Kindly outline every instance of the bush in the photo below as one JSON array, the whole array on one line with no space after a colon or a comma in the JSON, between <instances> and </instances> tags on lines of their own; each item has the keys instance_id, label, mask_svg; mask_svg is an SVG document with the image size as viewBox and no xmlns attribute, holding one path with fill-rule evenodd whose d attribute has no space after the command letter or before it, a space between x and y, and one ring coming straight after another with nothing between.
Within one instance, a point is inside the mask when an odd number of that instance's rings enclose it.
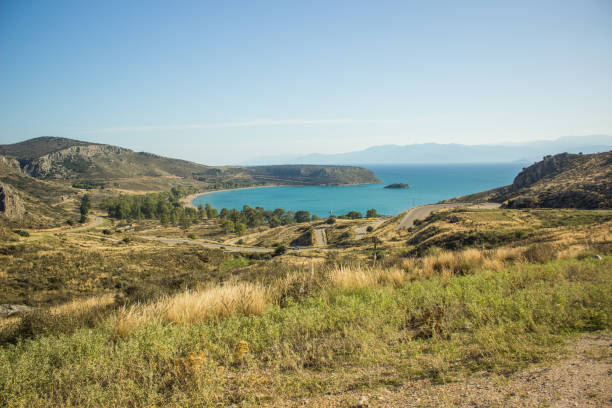
<instances>
[{"instance_id":1,"label":"bush","mask_svg":"<svg viewBox=\"0 0 612 408\"><path fill-rule=\"evenodd\" d=\"M340 240L345 240L350 239L352 238L352 234L351 231L344 231L339 237Z\"/></svg>"},{"instance_id":2,"label":"bush","mask_svg":"<svg viewBox=\"0 0 612 408\"><path fill-rule=\"evenodd\" d=\"M278 256L283 254L286 253L287 249L285 245L279 244L281 245L276 246L276 248L274 252L274 256Z\"/></svg>"},{"instance_id":3,"label":"bush","mask_svg":"<svg viewBox=\"0 0 612 408\"><path fill-rule=\"evenodd\" d=\"M335 223L336 223L336 218L335 216L331 216L327 218L326 223L331 225Z\"/></svg>"},{"instance_id":4,"label":"bush","mask_svg":"<svg viewBox=\"0 0 612 408\"><path fill-rule=\"evenodd\" d=\"M17 229L12 231L22 237L28 237L30 236L29 232L23 230Z\"/></svg>"},{"instance_id":5,"label":"bush","mask_svg":"<svg viewBox=\"0 0 612 408\"><path fill-rule=\"evenodd\" d=\"M372 226L368 226L366 229L367 232L371 232L373 231L373 227Z\"/></svg>"},{"instance_id":6,"label":"bush","mask_svg":"<svg viewBox=\"0 0 612 408\"><path fill-rule=\"evenodd\" d=\"M112 233L112 231L108 229L103 229L102 232L104 235L111 235Z\"/></svg>"},{"instance_id":7,"label":"bush","mask_svg":"<svg viewBox=\"0 0 612 408\"><path fill-rule=\"evenodd\" d=\"M526 260L532 263L542 263L556 258L557 252L555 248L551 244L539 243L530 246L522 253Z\"/></svg>"}]
</instances>

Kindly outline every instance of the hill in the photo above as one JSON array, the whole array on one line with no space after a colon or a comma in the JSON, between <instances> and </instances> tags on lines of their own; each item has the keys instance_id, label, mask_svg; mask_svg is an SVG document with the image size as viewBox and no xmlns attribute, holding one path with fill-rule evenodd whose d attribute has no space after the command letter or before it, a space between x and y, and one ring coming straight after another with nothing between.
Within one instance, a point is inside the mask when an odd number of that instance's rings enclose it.
<instances>
[{"instance_id":1,"label":"hill","mask_svg":"<svg viewBox=\"0 0 612 408\"><path fill-rule=\"evenodd\" d=\"M9 145L0 145L0 223L20 226L37 227L56 226L76 217L77 204L85 189L89 191L95 201L113 194L132 192L138 193L160 191L166 191L173 187L181 187L187 190L195 191L277 184L302 185L336 185L373 183L379 181L371 171L363 168L346 166L294 165L246 167L236 166L213 167L143 152L136 152L120 147L55 137L41 137Z\"/></svg>"},{"instance_id":2,"label":"hill","mask_svg":"<svg viewBox=\"0 0 612 408\"><path fill-rule=\"evenodd\" d=\"M37 227L57 225L60 219L65 220L70 217L70 212L75 206L73 197L77 194L77 190L73 189L52 181L40 180L30 176L22 171L17 160L0 156L0 225L5 224L16 226Z\"/></svg>"},{"instance_id":3,"label":"hill","mask_svg":"<svg viewBox=\"0 0 612 408\"><path fill-rule=\"evenodd\" d=\"M262 157L251 160L250 164L299 163L322 164L375 164L404 163L408 164L425 163L446 163L511 162L523 161L530 162L537 160L544 155L564 152L579 153L596 153L612 149L612 136L599 135L576 137L565 137L554 140L536 141L525 143L493 144L472 145L427 143L401 146L397 145L388 145L374 146L364 150L337 154L315 154L295 156Z\"/></svg>"},{"instance_id":4,"label":"hill","mask_svg":"<svg viewBox=\"0 0 612 408\"><path fill-rule=\"evenodd\" d=\"M177 177L212 183L227 182L235 179L247 184L266 183L307 184L345 184L370 183L379 181L371 171L362 168L342 166L307 166L301 165L242 167L213 167L182 160L165 157L143 152L138 152L115 146L91 143L56 137L41 137L10 145L0 145L0 152L15 168L17 162L22 172L38 179L75 180L107 180L138 177Z\"/></svg>"},{"instance_id":5,"label":"hill","mask_svg":"<svg viewBox=\"0 0 612 408\"><path fill-rule=\"evenodd\" d=\"M505 208L578 208L585 209L612 208L612 151L595 154L574 154L564 153L551 156L546 156L540 161L524 169L516 177L511 185L451 200L449 202L463 201L468 202L482 201L501 202Z\"/></svg>"}]
</instances>

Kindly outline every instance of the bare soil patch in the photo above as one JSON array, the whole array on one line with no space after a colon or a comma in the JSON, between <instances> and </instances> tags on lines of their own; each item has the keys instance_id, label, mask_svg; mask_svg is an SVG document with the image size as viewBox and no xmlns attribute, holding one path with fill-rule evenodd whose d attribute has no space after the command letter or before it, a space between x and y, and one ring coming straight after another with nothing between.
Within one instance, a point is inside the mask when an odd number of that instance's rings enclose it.
<instances>
[{"instance_id":1,"label":"bare soil patch","mask_svg":"<svg viewBox=\"0 0 612 408\"><path fill-rule=\"evenodd\" d=\"M508 377L493 376L483 373L471 376L459 381L445 384L435 384L429 379L421 379L408 382L396 387L384 387L373 390L353 390L338 394L318 396L298 401L275 401L274 406L291 407L309 406L314 407L608 407L612 406L612 336L608 334L588 334L569 342L568 353L555 361L533 365Z\"/></svg>"}]
</instances>

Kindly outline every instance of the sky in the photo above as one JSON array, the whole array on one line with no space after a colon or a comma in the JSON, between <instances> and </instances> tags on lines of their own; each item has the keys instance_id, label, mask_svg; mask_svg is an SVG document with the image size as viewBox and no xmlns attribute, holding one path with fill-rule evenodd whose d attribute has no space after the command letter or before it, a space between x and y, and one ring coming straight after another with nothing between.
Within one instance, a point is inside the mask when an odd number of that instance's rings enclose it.
<instances>
[{"instance_id":1,"label":"sky","mask_svg":"<svg viewBox=\"0 0 612 408\"><path fill-rule=\"evenodd\" d=\"M287 1L166 1L0 0L0 144L13 143L39 136L59 136L131 148L213 165L239 163L258 156L347 152L383 144L402 145L427 142L472 144L551 139L569 135L612 134L612 0L416 1Z\"/></svg>"}]
</instances>

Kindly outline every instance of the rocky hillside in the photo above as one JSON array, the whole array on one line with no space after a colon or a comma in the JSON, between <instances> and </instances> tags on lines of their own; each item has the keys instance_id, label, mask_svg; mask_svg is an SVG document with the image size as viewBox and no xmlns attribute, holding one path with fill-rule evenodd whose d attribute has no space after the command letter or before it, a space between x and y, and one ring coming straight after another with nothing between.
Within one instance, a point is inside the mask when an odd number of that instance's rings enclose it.
<instances>
[{"instance_id":1,"label":"rocky hillside","mask_svg":"<svg viewBox=\"0 0 612 408\"><path fill-rule=\"evenodd\" d=\"M25 227L42 227L55 226L66 221L74 211L75 203L75 197L79 194L76 190L55 182L36 179L25 173L21 169L18 161L0 155L0 225L5 225Z\"/></svg>"},{"instance_id":2,"label":"rocky hillside","mask_svg":"<svg viewBox=\"0 0 612 408\"><path fill-rule=\"evenodd\" d=\"M515 178L512 185L458 198L450 201L463 201L468 202L487 201L503 203L504 208L578 208L585 209L612 208L612 151L595 154L574 154L564 153L552 156L545 156L543 160L523 169Z\"/></svg>"},{"instance_id":3,"label":"rocky hillside","mask_svg":"<svg viewBox=\"0 0 612 408\"><path fill-rule=\"evenodd\" d=\"M24 214L25 210L20 198L15 194L10 186L6 185L0 184L0 216L3 216L10 220L18 220L22 219Z\"/></svg>"},{"instance_id":4,"label":"rocky hillside","mask_svg":"<svg viewBox=\"0 0 612 408\"><path fill-rule=\"evenodd\" d=\"M106 181L116 179L140 177L178 177L208 183L239 181L243 184L274 183L292 184L327 185L370 183L379 181L371 171L357 167L343 166L303 166L299 165L243 167L212 167L182 160L168 158L148 153L134 151L119 147L55 137L42 137L11 145L0 145L0 152L13 167L18 166L25 173L38 179L49 180L90 180Z\"/></svg>"}]
</instances>

